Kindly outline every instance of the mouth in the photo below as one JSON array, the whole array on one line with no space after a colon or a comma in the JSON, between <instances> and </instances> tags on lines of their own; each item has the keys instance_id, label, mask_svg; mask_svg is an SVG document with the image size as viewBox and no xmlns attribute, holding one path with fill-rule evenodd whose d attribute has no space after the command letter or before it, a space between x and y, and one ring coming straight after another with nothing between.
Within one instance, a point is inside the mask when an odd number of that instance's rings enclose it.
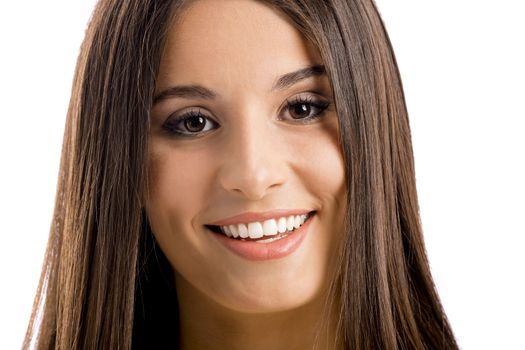
<instances>
[{"instance_id":1,"label":"mouth","mask_svg":"<svg viewBox=\"0 0 525 350\"><path fill-rule=\"evenodd\" d=\"M223 235L231 239L239 241L249 241L261 243L269 243L286 237L293 233L313 217L316 213L316 211L311 211L306 214L285 216L271 219L260 222L250 222L224 226L212 225L203 225L208 229L214 233Z\"/></svg>"}]
</instances>

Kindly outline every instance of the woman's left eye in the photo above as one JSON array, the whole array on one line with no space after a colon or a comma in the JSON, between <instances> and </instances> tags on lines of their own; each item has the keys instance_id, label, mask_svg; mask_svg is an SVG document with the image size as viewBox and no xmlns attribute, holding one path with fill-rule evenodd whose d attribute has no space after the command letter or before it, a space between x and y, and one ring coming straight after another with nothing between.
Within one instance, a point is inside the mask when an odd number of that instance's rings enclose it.
<instances>
[{"instance_id":1,"label":"woman's left eye","mask_svg":"<svg viewBox=\"0 0 525 350\"><path fill-rule=\"evenodd\" d=\"M301 97L301 96L287 102L283 112L290 115L289 119L290 118L297 122L305 124L310 123L322 117L324 113L329 106L330 102L314 98L309 96L307 97Z\"/></svg>"}]
</instances>

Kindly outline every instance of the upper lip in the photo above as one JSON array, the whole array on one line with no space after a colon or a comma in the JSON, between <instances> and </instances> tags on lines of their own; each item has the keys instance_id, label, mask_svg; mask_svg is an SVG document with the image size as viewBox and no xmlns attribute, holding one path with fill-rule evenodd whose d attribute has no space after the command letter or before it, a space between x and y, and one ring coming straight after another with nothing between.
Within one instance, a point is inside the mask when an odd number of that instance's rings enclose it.
<instances>
[{"instance_id":1,"label":"upper lip","mask_svg":"<svg viewBox=\"0 0 525 350\"><path fill-rule=\"evenodd\" d=\"M261 222L270 219L277 219L281 217L285 217L293 215L299 215L306 214L312 211L307 209L278 209L274 210L260 212L246 212L207 224L209 225L218 226L224 226L243 223L257 222Z\"/></svg>"}]
</instances>

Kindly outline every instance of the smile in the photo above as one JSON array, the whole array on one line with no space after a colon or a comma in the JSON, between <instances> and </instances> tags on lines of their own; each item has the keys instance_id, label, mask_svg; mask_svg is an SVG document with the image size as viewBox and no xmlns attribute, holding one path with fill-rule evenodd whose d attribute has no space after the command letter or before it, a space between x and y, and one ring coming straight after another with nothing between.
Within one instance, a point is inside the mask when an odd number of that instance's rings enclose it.
<instances>
[{"instance_id":1,"label":"smile","mask_svg":"<svg viewBox=\"0 0 525 350\"><path fill-rule=\"evenodd\" d=\"M270 242L286 236L303 225L309 218L315 214L315 210L309 213L298 215L291 215L268 219L263 221L258 221L226 225L206 225L211 231L223 234L230 238L243 241L252 240L263 242Z\"/></svg>"},{"instance_id":2,"label":"smile","mask_svg":"<svg viewBox=\"0 0 525 350\"><path fill-rule=\"evenodd\" d=\"M208 231L214 239L229 251L245 259L255 261L260 261L278 259L291 255L294 251L298 250L310 230L311 223L314 219L316 211L307 212L303 210L295 211L286 210L279 213L275 212L260 213L256 214L250 213L239 215L233 218L214 223L215 225L205 225ZM262 221L251 221L257 218ZM241 233L245 238L241 237Z\"/></svg>"}]
</instances>

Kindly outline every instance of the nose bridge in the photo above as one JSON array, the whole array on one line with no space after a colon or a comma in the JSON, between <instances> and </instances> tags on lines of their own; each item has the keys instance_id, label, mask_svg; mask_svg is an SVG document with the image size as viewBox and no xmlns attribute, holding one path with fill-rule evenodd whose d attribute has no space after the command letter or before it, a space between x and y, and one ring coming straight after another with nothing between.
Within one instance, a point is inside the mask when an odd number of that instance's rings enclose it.
<instances>
[{"instance_id":1,"label":"nose bridge","mask_svg":"<svg viewBox=\"0 0 525 350\"><path fill-rule=\"evenodd\" d=\"M236 117L229 127L223 161L219 176L220 184L225 190L241 194L250 199L255 200L260 199L265 196L269 189L284 182L281 156L277 149L279 141L277 136L271 128L271 124L267 117L252 111Z\"/></svg>"}]
</instances>

